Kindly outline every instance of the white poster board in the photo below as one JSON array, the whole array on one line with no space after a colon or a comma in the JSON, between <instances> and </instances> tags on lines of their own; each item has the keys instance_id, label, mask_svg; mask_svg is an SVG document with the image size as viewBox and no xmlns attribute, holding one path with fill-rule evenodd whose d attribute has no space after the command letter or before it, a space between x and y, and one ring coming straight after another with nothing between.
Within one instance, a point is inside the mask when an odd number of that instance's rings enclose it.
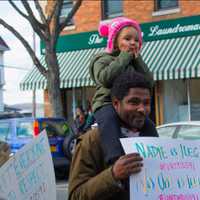
<instances>
[{"instance_id":1,"label":"white poster board","mask_svg":"<svg viewBox=\"0 0 200 200\"><path fill-rule=\"evenodd\" d=\"M54 172L52 159L50 151L48 139L45 131L42 131L37 138L35 138L21 149L7 162L0 168L0 200L56 200L56 189L55 176Z\"/></svg>"},{"instance_id":2,"label":"white poster board","mask_svg":"<svg viewBox=\"0 0 200 200\"><path fill-rule=\"evenodd\" d=\"M140 137L135 138L131 138L121 139L122 144L126 154L130 153L137 152L144 158L144 166L141 172L137 174L130 177L130 200L196 200L200 200L200 141L198 140L167 139L154 138Z\"/></svg>"}]
</instances>

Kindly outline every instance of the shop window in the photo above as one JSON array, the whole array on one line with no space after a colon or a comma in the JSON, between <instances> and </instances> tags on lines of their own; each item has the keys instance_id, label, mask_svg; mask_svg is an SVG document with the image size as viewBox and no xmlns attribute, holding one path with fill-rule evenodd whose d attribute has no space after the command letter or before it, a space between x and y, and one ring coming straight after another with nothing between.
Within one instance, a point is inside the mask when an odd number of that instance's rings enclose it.
<instances>
[{"instance_id":1,"label":"shop window","mask_svg":"<svg viewBox=\"0 0 200 200\"><path fill-rule=\"evenodd\" d=\"M177 8L178 6L178 0L155 0L155 11L165 10Z\"/></svg>"},{"instance_id":2,"label":"shop window","mask_svg":"<svg viewBox=\"0 0 200 200\"><path fill-rule=\"evenodd\" d=\"M71 10L73 6L73 0L64 0L63 3L63 4L60 15L60 19L61 21L68 16L68 14ZM75 24L74 23L73 18L68 22L68 26Z\"/></svg>"},{"instance_id":3,"label":"shop window","mask_svg":"<svg viewBox=\"0 0 200 200\"><path fill-rule=\"evenodd\" d=\"M102 7L103 19L108 19L113 18L119 16L121 16L123 12L123 0L102 0Z\"/></svg>"}]
</instances>

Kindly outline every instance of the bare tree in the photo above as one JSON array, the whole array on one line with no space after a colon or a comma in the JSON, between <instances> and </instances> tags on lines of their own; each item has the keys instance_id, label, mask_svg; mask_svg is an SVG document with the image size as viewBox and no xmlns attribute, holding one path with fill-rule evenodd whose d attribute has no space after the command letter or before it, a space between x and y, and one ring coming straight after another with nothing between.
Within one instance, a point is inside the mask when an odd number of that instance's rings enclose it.
<instances>
[{"instance_id":1,"label":"bare tree","mask_svg":"<svg viewBox=\"0 0 200 200\"><path fill-rule=\"evenodd\" d=\"M60 33L63 30L79 8L83 0L74 0L73 6L71 10L65 18L60 19L61 10L63 5L63 0L56 0L52 1L52 9L45 15L39 3L39 0L34 0L34 5L39 15L39 19L32 10L28 0L21 0L23 7L24 11L17 6L13 0L8 0L14 9L25 19L29 22L32 27L34 31L39 37L41 41L45 43L45 60L47 65L47 69L43 66L32 48L29 44L19 32L7 23L7 22L0 18L0 24L2 25L16 36L21 42L28 52L32 59L34 64L40 72L46 78L47 82L47 86L50 102L52 106L52 112L54 117L63 117L63 108L62 104L60 88L59 67L57 58L56 53L56 44Z\"/></svg>"}]
</instances>

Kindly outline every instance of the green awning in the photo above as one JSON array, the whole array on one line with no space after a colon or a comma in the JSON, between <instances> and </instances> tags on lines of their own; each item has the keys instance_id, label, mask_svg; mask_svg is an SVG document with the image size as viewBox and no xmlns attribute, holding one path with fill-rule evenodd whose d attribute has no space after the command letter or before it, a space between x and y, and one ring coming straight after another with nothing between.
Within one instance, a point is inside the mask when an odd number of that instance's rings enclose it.
<instances>
[{"instance_id":1,"label":"green awning","mask_svg":"<svg viewBox=\"0 0 200 200\"><path fill-rule=\"evenodd\" d=\"M183 37L178 38L163 40L159 40L155 41L147 42L143 45L142 54L144 60L148 65L154 76L154 80L163 80L176 79L193 78L200 77L200 35L195 35L197 36Z\"/></svg>"},{"instance_id":2,"label":"green awning","mask_svg":"<svg viewBox=\"0 0 200 200\"><path fill-rule=\"evenodd\" d=\"M66 52L57 54L58 61L60 68L60 88L71 88L75 87L92 86L94 85L93 81L90 79L89 70L88 66L92 56L101 51L105 48L98 48L96 49L91 49L75 51ZM20 89L23 90L44 89L46 89L47 85L47 82L44 76L39 72L37 68L34 67L25 77L23 81L20 84ZM44 55L43 57L42 55L40 62L45 66L46 66L45 59Z\"/></svg>"},{"instance_id":3,"label":"green awning","mask_svg":"<svg viewBox=\"0 0 200 200\"><path fill-rule=\"evenodd\" d=\"M174 79L193 78L200 77L200 34L195 36L183 37L171 39L153 41L144 43L141 54L142 54L144 61L148 64L149 68L153 73L155 80L163 80ZM103 51L103 47L98 49L90 49L75 51L60 53L57 54L60 68L60 88L67 88L89 86L93 86L93 82L90 78L88 67L91 57L98 52ZM38 70L35 68L28 73L24 79L20 84L20 88L23 90L41 89L45 89L47 85L44 76L40 74ZM41 58L41 63L45 65L44 55Z\"/></svg>"}]
</instances>

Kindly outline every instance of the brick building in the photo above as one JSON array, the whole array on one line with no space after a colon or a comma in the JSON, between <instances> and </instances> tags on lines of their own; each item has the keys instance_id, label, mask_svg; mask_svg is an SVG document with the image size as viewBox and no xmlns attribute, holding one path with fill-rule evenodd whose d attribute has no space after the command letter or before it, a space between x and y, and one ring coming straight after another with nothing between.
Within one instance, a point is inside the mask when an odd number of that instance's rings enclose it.
<instances>
[{"instance_id":1,"label":"brick building","mask_svg":"<svg viewBox=\"0 0 200 200\"><path fill-rule=\"evenodd\" d=\"M119 16L124 16L135 19L140 22L143 33L143 46L141 54L153 73L156 82L152 107L153 111L152 116L158 125L166 122L193 119L200 119L200 101L200 95L196 92L200 90L200 26L200 1L194 0L190 0L186 1L182 0L140 0L136 1L124 0L113 1L109 0L83 0L81 7L65 29L59 39L57 48L61 77L61 83L60 87L63 95L63 103L65 107L65 113L68 118L72 117L75 106L82 104L85 108L90 101L94 93L94 86L89 76L88 68L89 60L94 54L103 50L106 44L105 38L99 37L97 30L100 20L109 20L114 17ZM37 70L33 70L27 76L21 84L21 89L44 89L45 99L45 112L47 116L51 114L46 87L45 79L39 74ZM73 0L65 0L63 6L62 15L68 13L73 4ZM47 13L53 6L53 1L46 1L44 7ZM44 64L43 55L41 59ZM41 45L41 53L43 48Z\"/></svg>"}]
</instances>

